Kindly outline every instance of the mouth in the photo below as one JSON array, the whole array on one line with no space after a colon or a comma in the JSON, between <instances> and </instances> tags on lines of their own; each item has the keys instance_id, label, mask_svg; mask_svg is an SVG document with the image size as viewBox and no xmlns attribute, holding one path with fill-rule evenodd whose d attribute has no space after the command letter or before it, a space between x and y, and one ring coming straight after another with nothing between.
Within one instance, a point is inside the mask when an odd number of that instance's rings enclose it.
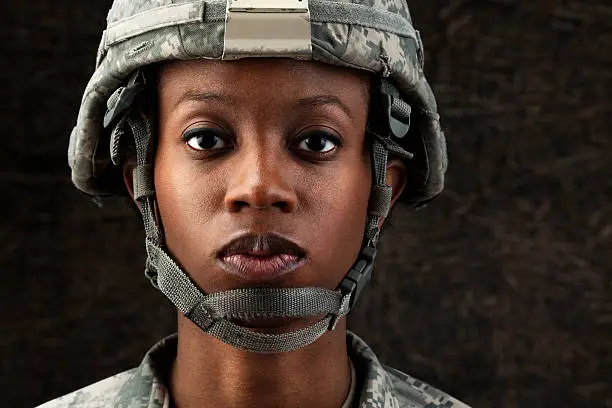
<instances>
[{"instance_id":1,"label":"mouth","mask_svg":"<svg viewBox=\"0 0 612 408\"><path fill-rule=\"evenodd\" d=\"M244 234L232 240L218 251L216 257L217 263L224 271L248 281L268 281L289 273L304 265L306 261L306 252L296 244L289 240L278 235L270 233L266 234Z\"/></svg>"}]
</instances>

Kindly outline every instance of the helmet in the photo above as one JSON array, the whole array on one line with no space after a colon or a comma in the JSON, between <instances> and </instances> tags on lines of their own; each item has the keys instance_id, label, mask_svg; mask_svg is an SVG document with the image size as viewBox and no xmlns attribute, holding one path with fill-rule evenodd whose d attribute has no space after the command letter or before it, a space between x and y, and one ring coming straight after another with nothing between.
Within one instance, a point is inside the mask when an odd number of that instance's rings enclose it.
<instances>
[{"instance_id":1,"label":"helmet","mask_svg":"<svg viewBox=\"0 0 612 408\"><path fill-rule=\"evenodd\" d=\"M114 194L124 188L117 165L127 138L136 146L137 166L134 173L134 197L140 203L147 237L147 276L185 315L203 330L234 346L257 352L277 352L293 350L313 342L351 310L371 276L379 233L378 220L387 216L391 197L390 187L385 185L385 168L388 155L402 157L409 169L409 178L402 200L418 209L442 192L447 164L444 134L441 130L435 99L423 72L424 52L419 32L415 30L405 0L115 0L110 10L97 54L96 69L85 90L76 125L71 134L68 156L74 185L85 193L96 196ZM358 259L335 291L320 288L242 289L205 295L165 250L163 233L154 216L155 200L152 165L154 139L150 114L137 107L147 86L146 68L152 64L169 60L213 59L229 60L250 57L277 57L310 60L372 72L374 84L367 131L372 137L372 161L373 183L364 245ZM305 329L277 335L255 333L232 322L233 316L282 317L325 314L324 319Z\"/></svg>"}]
</instances>

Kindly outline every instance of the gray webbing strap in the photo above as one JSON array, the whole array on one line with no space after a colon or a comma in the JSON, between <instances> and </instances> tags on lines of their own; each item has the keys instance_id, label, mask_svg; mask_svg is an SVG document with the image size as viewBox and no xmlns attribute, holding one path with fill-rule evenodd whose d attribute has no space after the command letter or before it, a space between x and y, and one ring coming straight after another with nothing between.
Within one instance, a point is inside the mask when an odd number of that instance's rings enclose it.
<instances>
[{"instance_id":1,"label":"gray webbing strap","mask_svg":"<svg viewBox=\"0 0 612 408\"><path fill-rule=\"evenodd\" d=\"M149 164L143 164L138 166L134 169L133 176L133 192L135 200L140 200L146 197L151 197L155 195L154 185L153 180L153 165Z\"/></svg>"},{"instance_id":2,"label":"gray webbing strap","mask_svg":"<svg viewBox=\"0 0 612 408\"><path fill-rule=\"evenodd\" d=\"M121 156L121 143L125 133L125 129L124 128L126 119L124 117L114 126L111 132L110 145L110 156L111 160L114 165L120 165Z\"/></svg>"},{"instance_id":3,"label":"gray webbing strap","mask_svg":"<svg viewBox=\"0 0 612 408\"><path fill-rule=\"evenodd\" d=\"M386 218L389 212L392 196L392 188L389 186L383 186L377 185L372 188L370 198L368 210L368 214L374 217L382 218Z\"/></svg>"},{"instance_id":4,"label":"gray webbing strap","mask_svg":"<svg viewBox=\"0 0 612 408\"><path fill-rule=\"evenodd\" d=\"M158 287L178 309L204 331L216 337L225 343L254 352L283 352L306 346L320 337L328 328L332 328L337 320L348 313L350 296L322 288L265 288L239 289L206 295L198 289L191 280L170 257L167 253L152 241L147 240L147 250L152 267L157 273ZM228 320L232 318L240 318L244 319L260 317L267 318L282 317L317 316L326 315L322 319L308 327L290 333L274 334L264 334L251 331Z\"/></svg>"},{"instance_id":5,"label":"gray webbing strap","mask_svg":"<svg viewBox=\"0 0 612 408\"><path fill-rule=\"evenodd\" d=\"M327 317L307 327L293 332L277 334L273 334L257 333L226 320L215 321L206 331L210 334L228 344L238 348L253 352L266 353L272 353L293 351L306 346L314 342L326 332L332 321L332 317Z\"/></svg>"},{"instance_id":6,"label":"gray webbing strap","mask_svg":"<svg viewBox=\"0 0 612 408\"><path fill-rule=\"evenodd\" d=\"M394 141L389 138L384 138L376 133L368 129L368 133L372 135L387 151L387 152L404 159L409 160L413 158L414 154L407 151Z\"/></svg>"},{"instance_id":7,"label":"gray webbing strap","mask_svg":"<svg viewBox=\"0 0 612 408\"><path fill-rule=\"evenodd\" d=\"M238 289L205 295L181 269L165 251L153 242L148 240L147 249L151 262L151 266L158 272L158 287L177 307L183 314L188 314L199 304L212 311L211 316L215 318L293 317L300 316L314 316L324 314L339 314L343 312L343 297L341 293L323 288L260 288Z\"/></svg>"},{"instance_id":8,"label":"gray webbing strap","mask_svg":"<svg viewBox=\"0 0 612 408\"><path fill-rule=\"evenodd\" d=\"M388 153L386 148L375 138L372 143L372 158L371 160L373 169L372 192L371 190L368 218L366 232L366 237L368 246L375 246L377 242L380 230L378 224L381 217L379 213L383 212L387 213L390 206L391 194L384 193L388 186L386 184L386 166Z\"/></svg>"},{"instance_id":9,"label":"gray webbing strap","mask_svg":"<svg viewBox=\"0 0 612 408\"><path fill-rule=\"evenodd\" d=\"M243 319L254 318L262 318L312 316L332 314L341 311L343 297L341 293L321 288L308 287L304 288L267 288L239 289L206 295L200 304L210 310L216 311L215 318L239 318Z\"/></svg>"},{"instance_id":10,"label":"gray webbing strap","mask_svg":"<svg viewBox=\"0 0 612 408\"><path fill-rule=\"evenodd\" d=\"M393 101L391 108L392 115L397 119L405 123L410 123L411 115L411 106L400 98L396 96Z\"/></svg>"},{"instance_id":11,"label":"gray webbing strap","mask_svg":"<svg viewBox=\"0 0 612 408\"><path fill-rule=\"evenodd\" d=\"M147 171L152 172L152 163L149 162L152 150L151 142L152 132L150 120L143 112L138 112L139 117L133 117L136 115L130 115L127 120L133 135L137 153L137 167L133 173L134 183L134 187L149 189L154 189L153 178L153 173L147 174ZM153 214L153 197L150 195L139 196L145 226L146 236L154 239L157 243L161 243L161 236Z\"/></svg>"},{"instance_id":12,"label":"gray webbing strap","mask_svg":"<svg viewBox=\"0 0 612 408\"><path fill-rule=\"evenodd\" d=\"M401 99L400 92L391 82L383 78L379 83L381 96L389 101L387 106L389 125L389 134L380 135L371 129L367 129L368 133L373 136L372 151L372 160L373 174L372 189L370 197L368 217L368 224L366 232L369 245L375 245L378 238L379 231L378 224L381 218L387 218L393 193L391 187L386 185L386 167L389 153L407 160L412 159L414 155L404 149L391 138L393 134L398 137L404 137L410 125L411 106Z\"/></svg>"},{"instance_id":13,"label":"gray webbing strap","mask_svg":"<svg viewBox=\"0 0 612 408\"><path fill-rule=\"evenodd\" d=\"M154 242L147 237L146 248L151 268L156 272L158 289L164 293L169 299L183 314L187 315L198 303L203 296L201 292L190 279L170 257L167 253L163 250Z\"/></svg>"},{"instance_id":14,"label":"gray webbing strap","mask_svg":"<svg viewBox=\"0 0 612 408\"><path fill-rule=\"evenodd\" d=\"M377 140L373 140L373 149L372 156L374 171L374 178L373 182L378 186L382 186L386 185L386 173L387 155L387 151L383 145Z\"/></svg>"},{"instance_id":15,"label":"gray webbing strap","mask_svg":"<svg viewBox=\"0 0 612 408\"><path fill-rule=\"evenodd\" d=\"M399 91L390 81L386 80L381 80L380 85L380 91L384 94L390 95L396 98L400 97L400 95Z\"/></svg>"},{"instance_id":16,"label":"gray webbing strap","mask_svg":"<svg viewBox=\"0 0 612 408\"><path fill-rule=\"evenodd\" d=\"M390 81L386 80L382 80L380 83L382 93L393 97L393 102L391 107L393 116L400 120L406 121L410 119L411 110L411 106L407 103L402 100L401 95L399 91Z\"/></svg>"},{"instance_id":17,"label":"gray webbing strap","mask_svg":"<svg viewBox=\"0 0 612 408\"><path fill-rule=\"evenodd\" d=\"M155 202L152 165L149 161L152 156L152 130L150 121L144 112L139 111L137 114L128 115L127 122L131 129L133 136L137 154L137 166L134 171L133 176L134 193L136 198L140 204L144 228L147 241L152 241L161 246L163 239L163 235L154 217ZM157 277L154 269L150 267L150 260L148 256L145 268L145 275L156 288L157 286Z\"/></svg>"}]
</instances>

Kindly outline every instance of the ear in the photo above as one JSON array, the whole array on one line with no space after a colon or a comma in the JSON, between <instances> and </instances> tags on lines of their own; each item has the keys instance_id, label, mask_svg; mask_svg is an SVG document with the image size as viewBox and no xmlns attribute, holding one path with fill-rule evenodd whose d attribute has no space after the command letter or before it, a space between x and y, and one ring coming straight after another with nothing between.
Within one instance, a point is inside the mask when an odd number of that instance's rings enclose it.
<instances>
[{"instance_id":1,"label":"ear","mask_svg":"<svg viewBox=\"0 0 612 408\"><path fill-rule=\"evenodd\" d=\"M140 204L134 198L134 194L133 175L136 164L134 160L130 159L124 164L122 170L124 183L127 189L130 196L140 211L141 209Z\"/></svg>"},{"instance_id":2,"label":"ear","mask_svg":"<svg viewBox=\"0 0 612 408\"><path fill-rule=\"evenodd\" d=\"M407 184L407 168L405 164L401 159L393 158L388 159L386 169L386 184L392 187L392 195L390 209L394 206ZM385 220L381 220L378 227L382 227L382 225Z\"/></svg>"},{"instance_id":3,"label":"ear","mask_svg":"<svg viewBox=\"0 0 612 408\"><path fill-rule=\"evenodd\" d=\"M391 209L395 203L398 199L403 191L407 183L407 168L404 162L400 159L392 158L388 160L386 168L386 184L392 187Z\"/></svg>"}]
</instances>

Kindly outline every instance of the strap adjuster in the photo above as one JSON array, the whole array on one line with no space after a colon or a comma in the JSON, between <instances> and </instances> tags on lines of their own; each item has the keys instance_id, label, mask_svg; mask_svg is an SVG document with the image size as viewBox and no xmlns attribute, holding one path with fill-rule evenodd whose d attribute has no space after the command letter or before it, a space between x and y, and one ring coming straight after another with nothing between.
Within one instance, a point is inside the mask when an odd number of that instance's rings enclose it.
<instances>
[{"instance_id":1,"label":"strap adjuster","mask_svg":"<svg viewBox=\"0 0 612 408\"><path fill-rule=\"evenodd\" d=\"M377 90L373 94L374 99L372 103L373 108L370 113L368 120L368 128L372 130L382 138L391 139L391 136L401 139L406 137L411 125L411 119L412 109L410 105L402 99L398 90L387 80L383 78L377 77L373 82L373 87Z\"/></svg>"},{"instance_id":2,"label":"strap adjuster","mask_svg":"<svg viewBox=\"0 0 612 408\"><path fill-rule=\"evenodd\" d=\"M391 85L387 83L386 86L381 86L381 94L384 110L388 118L389 129L394 137L402 139L406 136L410 127L411 106L402 100L398 95L394 95L394 92L388 89Z\"/></svg>"},{"instance_id":3,"label":"strap adjuster","mask_svg":"<svg viewBox=\"0 0 612 408\"><path fill-rule=\"evenodd\" d=\"M144 91L145 85L141 83L135 83L126 87L120 87L112 94L108 101L108 106L104 118L103 124L105 128L109 128L110 126L115 124L117 120L121 118L132 106L137 97Z\"/></svg>"},{"instance_id":4,"label":"strap adjuster","mask_svg":"<svg viewBox=\"0 0 612 408\"><path fill-rule=\"evenodd\" d=\"M203 330L206 331L215 323L214 312L208 309L205 305L200 303L195 306L194 309L185 314L186 318L187 317L199 327Z\"/></svg>"},{"instance_id":5,"label":"strap adjuster","mask_svg":"<svg viewBox=\"0 0 612 408\"><path fill-rule=\"evenodd\" d=\"M351 294L349 305L349 310L353 310L356 303L362 292L371 279L373 270L374 262L376 255L376 249L372 247L366 247L361 252L356 263L353 266L342 281L339 286L340 291L344 294Z\"/></svg>"}]
</instances>

